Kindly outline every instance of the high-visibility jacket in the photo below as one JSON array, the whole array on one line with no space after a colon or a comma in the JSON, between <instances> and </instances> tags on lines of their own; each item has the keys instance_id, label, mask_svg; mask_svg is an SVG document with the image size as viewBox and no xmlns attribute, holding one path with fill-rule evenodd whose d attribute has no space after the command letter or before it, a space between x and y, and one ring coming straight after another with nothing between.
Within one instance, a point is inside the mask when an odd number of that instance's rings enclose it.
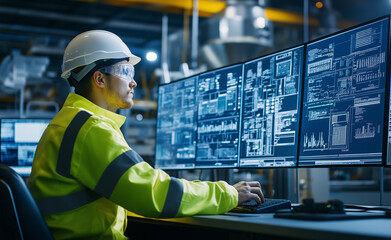
<instances>
[{"instance_id":1,"label":"high-visibility jacket","mask_svg":"<svg viewBox=\"0 0 391 240\"><path fill-rule=\"evenodd\" d=\"M198 214L219 214L228 211L237 205L238 195L236 189L222 181L214 182L188 181L171 177L163 171L154 169L129 147L120 130L120 126L124 123L125 117L101 108L79 95L71 93L68 97L63 107L47 127L37 147L28 186L55 239L81 238L86 239L126 239L124 232L127 224L126 210L148 217L157 217L164 218L186 216Z\"/></svg>"}]
</instances>

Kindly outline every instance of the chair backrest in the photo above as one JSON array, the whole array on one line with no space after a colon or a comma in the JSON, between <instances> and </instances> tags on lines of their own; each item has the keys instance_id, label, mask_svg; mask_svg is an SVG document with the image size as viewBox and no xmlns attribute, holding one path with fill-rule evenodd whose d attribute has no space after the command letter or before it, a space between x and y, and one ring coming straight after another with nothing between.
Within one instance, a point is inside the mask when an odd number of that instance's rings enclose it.
<instances>
[{"instance_id":1,"label":"chair backrest","mask_svg":"<svg viewBox=\"0 0 391 240\"><path fill-rule=\"evenodd\" d=\"M3 239L54 239L53 238L36 204L23 179L13 170L7 166L0 164L0 238Z\"/></svg>"}]
</instances>

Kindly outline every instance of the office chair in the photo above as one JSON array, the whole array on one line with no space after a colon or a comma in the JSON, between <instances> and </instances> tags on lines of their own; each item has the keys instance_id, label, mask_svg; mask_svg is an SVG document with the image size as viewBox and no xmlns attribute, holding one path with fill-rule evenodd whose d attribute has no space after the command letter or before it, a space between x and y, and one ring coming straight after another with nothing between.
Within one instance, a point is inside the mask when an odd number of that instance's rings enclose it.
<instances>
[{"instance_id":1,"label":"office chair","mask_svg":"<svg viewBox=\"0 0 391 240\"><path fill-rule=\"evenodd\" d=\"M53 239L53 238L36 204L23 179L12 169L0 163L0 238L3 239Z\"/></svg>"}]
</instances>

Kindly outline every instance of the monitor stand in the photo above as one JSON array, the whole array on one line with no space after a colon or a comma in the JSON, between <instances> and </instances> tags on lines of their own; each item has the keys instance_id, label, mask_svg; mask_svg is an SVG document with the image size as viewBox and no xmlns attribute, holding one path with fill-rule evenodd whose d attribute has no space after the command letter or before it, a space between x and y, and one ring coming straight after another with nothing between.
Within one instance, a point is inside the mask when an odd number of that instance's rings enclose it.
<instances>
[{"instance_id":1,"label":"monitor stand","mask_svg":"<svg viewBox=\"0 0 391 240\"><path fill-rule=\"evenodd\" d=\"M165 172L172 177L179 178L183 178L183 170L164 170L164 172Z\"/></svg>"},{"instance_id":2,"label":"monitor stand","mask_svg":"<svg viewBox=\"0 0 391 240\"><path fill-rule=\"evenodd\" d=\"M296 167L296 174L295 178L296 182L296 193L295 191L296 197L296 203L300 203L300 189L299 174L299 169L300 168Z\"/></svg>"},{"instance_id":3,"label":"monitor stand","mask_svg":"<svg viewBox=\"0 0 391 240\"><path fill-rule=\"evenodd\" d=\"M383 206L384 204L384 167L380 167L380 181L379 179L380 183L380 206Z\"/></svg>"},{"instance_id":4,"label":"monitor stand","mask_svg":"<svg viewBox=\"0 0 391 240\"><path fill-rule=\"evenodd\" d=\"M233 181L233 169L210 169L210 180L213 181L224 181L231 185L234 184Z\"/></svg>"}]
</instances>

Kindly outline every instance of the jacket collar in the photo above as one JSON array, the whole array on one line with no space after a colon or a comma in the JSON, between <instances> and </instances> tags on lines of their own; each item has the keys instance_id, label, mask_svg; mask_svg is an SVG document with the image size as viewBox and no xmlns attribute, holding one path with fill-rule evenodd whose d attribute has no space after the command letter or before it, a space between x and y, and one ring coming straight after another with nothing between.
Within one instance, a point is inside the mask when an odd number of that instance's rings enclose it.
<instances>
[{"instance_id":1,"label":"jacket collar","mask_svg":"<svg viewBox=\"0 0 391 240\"><path fill-rule=\"evenodd\" d=\"M110 111L102 108L85 98L77 94L73 93L69 93L69 94L64 104L64 107L73 107L82 108L95 114L96 115L104 116L104 117L108 118L113 121L120 127L125 123L126 117L123 116Z\"/></svg>"}]
</instances>

